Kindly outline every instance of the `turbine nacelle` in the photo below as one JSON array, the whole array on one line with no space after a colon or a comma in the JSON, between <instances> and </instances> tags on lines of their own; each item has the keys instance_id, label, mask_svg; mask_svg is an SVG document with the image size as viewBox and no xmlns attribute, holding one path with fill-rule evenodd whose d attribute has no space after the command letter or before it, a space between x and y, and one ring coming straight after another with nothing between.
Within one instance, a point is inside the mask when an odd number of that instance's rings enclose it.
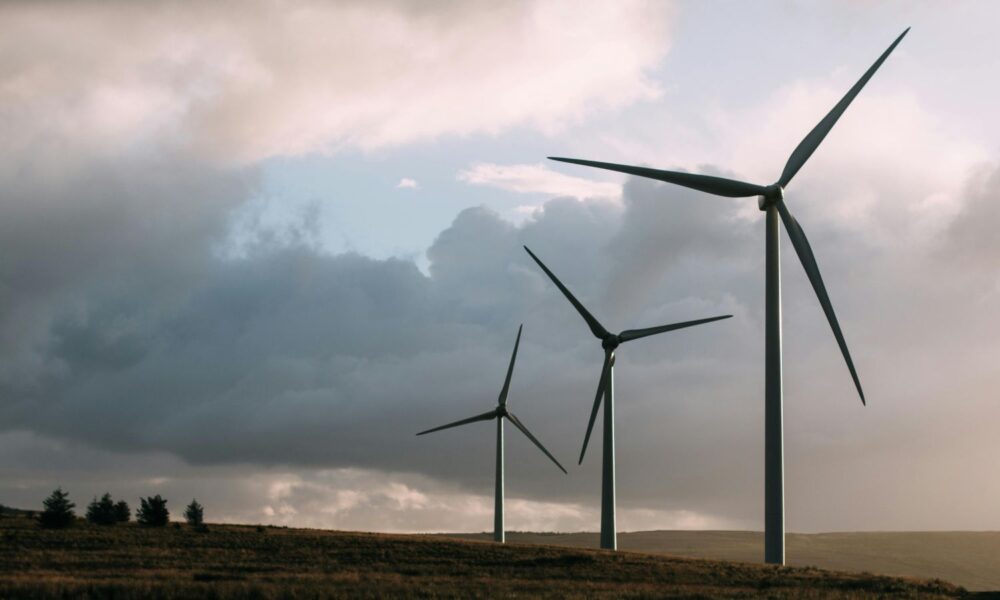
<instances>
[{"instance_id":1,"label":"turbine nacelle","mask_svg":"<svg viewBox=\"0 0 1000 600\"><path fill-rule=\"evenodd\" d=\"M603 337L601 343L603 349L607 351L613 351L621 344L622 340L620 335L612 334L609 333L608 335Z\"/></svg>"},{"instance_id":2,"label":"turbine nacelle","mask_svg":"<svg viewBox=\"0 0 1000 600\"><path fill-rule=\"evenodd\" d=\"M761 211L765 211L776 202L784 199L784 192L783 187L778 183L766 186L764 195L757 196L758 200L758 207Z\"/></svg>"}]
</instances>

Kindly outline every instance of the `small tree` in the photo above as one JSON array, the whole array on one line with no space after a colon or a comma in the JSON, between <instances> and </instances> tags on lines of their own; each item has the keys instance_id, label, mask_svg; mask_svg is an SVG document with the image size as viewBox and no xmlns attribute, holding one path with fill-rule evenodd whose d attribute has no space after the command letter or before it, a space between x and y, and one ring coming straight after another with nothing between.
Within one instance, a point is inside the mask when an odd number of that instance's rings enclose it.
<instances>
[{"instance_id":1,"label":"small tree","mask_svg":"<svg viewBox=\"0 0 1000 600\"><path fill-rule=\"evenodd\" d=\"M169 520L169 512L166 506L167 501L158 494L154 497L140 498L140 507L136 514L138 523L144 526L161 527L166 525Z\"/></svg>"},{"instance_id":2,"label":"small tree","mask_svg":"<svg viewBox=\"0 0 1000 600\"><path fill-rule=\"evenodd\" d=\"M72 525L75 519L75 515L73 511L75 504L69 501L67 492L64 492L60 487L53 491L49 497L43 501L44 509L38 519L39 525L46 528L64 528Z\"/></svg>"},{"instance_id":3,"label":"small tree","mask_svg":"<svg viewBox=\"0 0 1000 600\"><path fill-rule=\"evenodd\" d=\"M116 521L122 523L128 522L131 517L131 511L129 506L125 500L119 500L114 506L114 512Z\"/></svg>"},{"instance_id":4,"label":"small tree","mask_svg":"<svg viewBox=\"0 0 1000 600\"><path fill-rule=\"evenodd\" d=\"M86 518L91 523L102 525L114 525L117 521L113 500L110 493L105 493L99 501L96 497L88 506Z\"/></svg>"},{"instance_id":5,"label":"small tree","mask_svg":"<svg viewBox=\"0 0 1000 600\"><path fill-rule=\"evenodd\" d=\"M184 515L187 522L190 526L197 527L201 527L203 524L203 507L199 504L195 498L186 508Z\"/></svg>"}]
</instances>

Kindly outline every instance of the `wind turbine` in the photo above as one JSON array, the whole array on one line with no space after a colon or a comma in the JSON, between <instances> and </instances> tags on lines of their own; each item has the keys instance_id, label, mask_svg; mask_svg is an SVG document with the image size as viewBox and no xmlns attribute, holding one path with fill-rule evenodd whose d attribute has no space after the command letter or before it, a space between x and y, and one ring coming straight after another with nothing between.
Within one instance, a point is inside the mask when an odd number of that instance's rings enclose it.
<instances>
[{"instance_id":1,"label":"wind turbine","mask_svg":"<svg viewBox=\"0 0 1000 600\"><path fill-rule=\"evenodd\" d=\"M792 152L777 182L764 186L718 177L577 159L549 157L554 160L621 172L662 181L725 197L759 197L758 206L766 215L766 261L765 292L766 310L765 377L765 562L784 564L784 523L781 313L779 245L778 220L779 216L821 305L845 360L861 400L865 404L864 393L809 243L803 230L786 206L784 200L784 189L813 153L864 86L908 32L908 27L885 51L823 119L809 133Z\"/></svg>"},{"instance_id":2,"label":"wind turbine","mask_svg":"<svg viewBox=\"0 0 1000 600\"><path fill-rule=\"evenodd\" d=\"M642 329L626 330L614 335L601 325L532 251L525 246L527 252L548 276L584 319L592 332L600 341L605 354L596 395L579 459L582 463L603 396L604 400L604 413L601 522L601 548L617 550L616 529L616 500L615 471L613 374L616 348L622 343L657 334L728 318L733 315L727 315Z\"/></svg>"},{"instance_id":3,"label":"wind turbine","mask_svg":"<svg viewBox=\"0 0 1000 600\"><path fill-rule=\"evenodd\" d=\"M495 498L494 533L494 540L501 543L505 542L504 517L504 471L503 440L503 419L507 419L531 441L566 474L567 472L554 457L514 414L508 411L506 406L511 378L523 327L523 323L519 328L506 376L498 401L498 405L494 410L472 417L420 432L416 434L418 436L479 421L487 421L496 419L497 442L496 449Z\"/></svg>"}]
</instances>

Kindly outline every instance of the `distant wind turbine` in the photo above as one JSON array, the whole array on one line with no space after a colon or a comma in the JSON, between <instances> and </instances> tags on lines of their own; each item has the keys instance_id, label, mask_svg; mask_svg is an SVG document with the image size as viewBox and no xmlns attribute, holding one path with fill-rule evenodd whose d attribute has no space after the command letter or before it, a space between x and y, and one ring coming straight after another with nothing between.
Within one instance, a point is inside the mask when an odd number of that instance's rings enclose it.
<instances>
[{"instance_id":1,"label":"distant wind turbine","mask_svg":"<svg viewBox=\"0 0 1000 600\"><path fill-rule=\"evenodd\" d=\"M648 328L624 331L615 335L601 325L532 251L525 246L527 252L548 276L584 319L592 332L600 341L605 354L597 390L579 460L582 463L603 396L605 405L604 410L601 522L601 548L617 549L616 530L616 506L614 426L614 378L615 350L622 343L657 334L729 318L733 315L727 315Z\"/></svg>"},{"instance_id":2,"label":"distant wind turbine","mask_svg":"<svg viewBox=\"0 0 1000 600\"><path fill-rule=\"evenodd\" d=\"M553 160L611 170L658 180L725 197L759 197L758 207L766 213L766 293L765 404L765 562L784 564L784 538L782 375L780 271L778 220L779 216L821 305L845 360L863 405L865 400L861 384L809 243L803 230L784 203L784 189L817 148L853 100L907 33L908 27L888 48L835 106L809 133L792 152L777 182L764 186L718 177L577 159L549 157Z\"/></svg>"},{"instance_id":3,"label":"distant wind turbine","mask_svg":"<svg viewBox=\"0 0 1000 600\"><path fill-rule=\"evenodd\" d=\"M498 406L489 412L417 433L418 436L479 421L487 421L496 419L497 437L496 454L494 540L503 543L505 539L504 518L504 468L503 421L505 417L517 428L565 473L568 473L554 457L514 414L508 411L506 407L510 383L520 341L523 325L519 329L503 386L498 399Z\"/></svg>"}]
</instances>

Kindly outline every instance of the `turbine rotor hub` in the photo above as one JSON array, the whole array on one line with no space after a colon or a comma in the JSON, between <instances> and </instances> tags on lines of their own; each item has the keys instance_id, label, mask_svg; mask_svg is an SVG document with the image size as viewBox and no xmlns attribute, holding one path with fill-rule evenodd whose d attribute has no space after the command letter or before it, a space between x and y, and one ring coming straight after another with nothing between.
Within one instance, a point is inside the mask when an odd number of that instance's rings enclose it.
<instances>
[{"instance_id":1,"label":"turbine rotor hub","mask_svg":"<svg viewBox=\"0 0 1000 600\"><path fill-rule=\"evenodd\" d=\"M765 187L765 194L758 197L758 206L761 211L765 211L777 201L784 198L782 186L777 183Z\"/></svg>"},{"instance_id":2,"label":"turbine rotor hub","mask_svg":"<svg viewBox=\"0 0 1000 600\"><path fill-rule=\"evenodd\" d=\"M602 348L606 350L613 350L617 348L620 344L621 340L619 336L614 334L609 334L608 336L602 339Z\"/></svg>"}]
</instances>

